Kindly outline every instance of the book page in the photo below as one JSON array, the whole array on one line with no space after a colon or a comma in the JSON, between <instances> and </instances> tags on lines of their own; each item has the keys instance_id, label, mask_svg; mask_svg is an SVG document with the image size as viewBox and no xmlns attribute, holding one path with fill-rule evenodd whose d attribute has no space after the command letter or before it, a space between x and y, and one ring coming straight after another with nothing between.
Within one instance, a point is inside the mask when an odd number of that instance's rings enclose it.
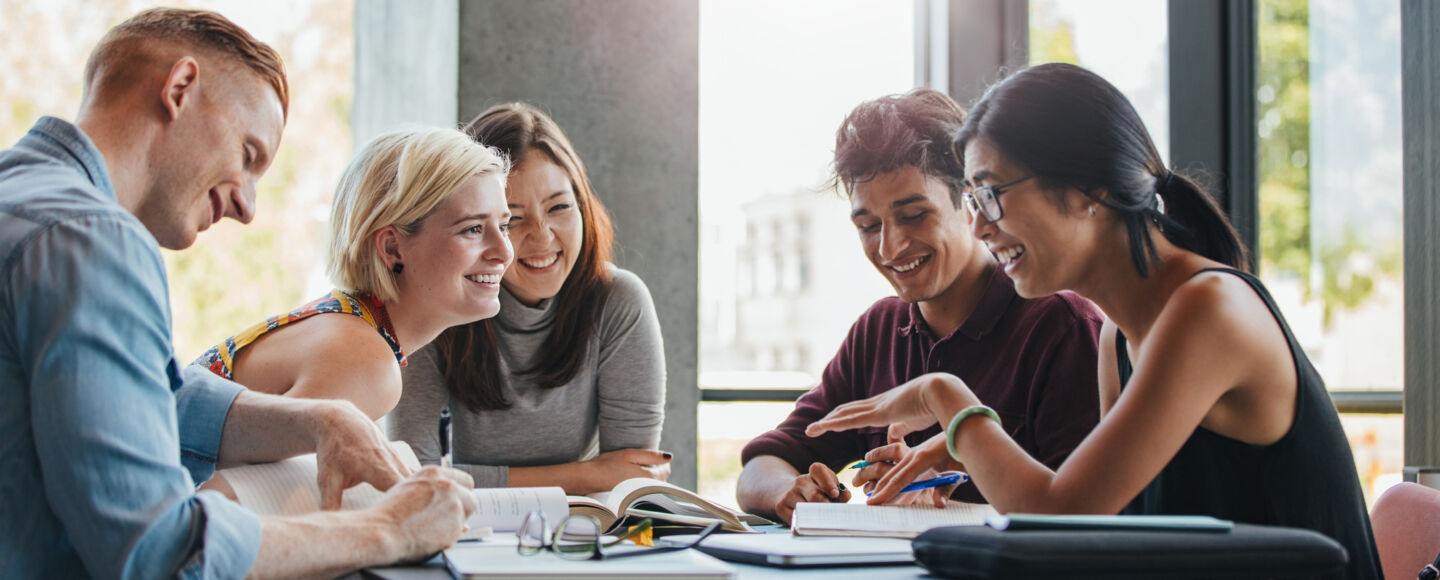
<instances>
[{"instance_id":1,"label":"book page","mask_svg":"<svg viewBox=\"0 0 1440 580\"><path fill-rule=\"evenodd\" d=\"M479 506L467 523L471 528L490 527L496 532L512 532L518 530L527 515L533 511L543 511L552 530L569 514L569 506L565 492L559 487L531 487L527 488L482 488L471 491Z\"/></svg>"},{"instance_id":2,"label":"book page","mask_svg":"<svg viewBox=\"0 0 1440 580\"><path fill-rule=\"evenodd\" d=\"M634 505L642 500L653 503L667 511L692 518L718 519L725 522L725 529L738 532L749 532L756 531L740 520L741 512L718 504L701 497L693 492L666 482L648 478L633 478L622 482L609 492L591 494L590 497L602 502L606 508L618 514L629 514ZM677 522L676 518L664 518Z\"/></svg>"},{"instance_id":3,"label":"book page","mask_svg":"<svg viewBox=\"0 0 1440 580\"><path fill-rule=\"evenodd\" d=\"M674 514L712 518L718 517L712 511L688 501L667 495L655 493L641 497L640 501L652 503ZM762 517L744 512L716 503L705 500L708 504L733 516L739 521L752 525L766 525L775 523Z\"/></svg>"},{"instance_id":4,"label":"book page","mask_svg":"<svg viewBox=\"0 0 1440 580\"><path fill-rule=\"evenodd\" d=\"M318 470L315 453L311 453L272 463L249 465L219 470L218 475L223 476L235 492L238 502L259 514L274 515L296 515L320 511L320 494L317 480ZM345 491L342 497L342 509L350 510L366 508L378 502L384 494L369 484L361 484ZM419 462L409 445L400 441L389 443L410 469L420 469Z\"/></svg>"},{"instance_id":5,"label":"book page","mask_svg":"<svg viewBox=\"0 0 1440 580\"><path fill-rule=\"evenodd\" d=\"M796 505L792 526L795 535L844 535L911 538L933 527L963 525L984 525L986 517L997 513L987 504L949 503L944 509L927 506L875 506L856 504L802 502Z\"/></svg>"}]
</instances>

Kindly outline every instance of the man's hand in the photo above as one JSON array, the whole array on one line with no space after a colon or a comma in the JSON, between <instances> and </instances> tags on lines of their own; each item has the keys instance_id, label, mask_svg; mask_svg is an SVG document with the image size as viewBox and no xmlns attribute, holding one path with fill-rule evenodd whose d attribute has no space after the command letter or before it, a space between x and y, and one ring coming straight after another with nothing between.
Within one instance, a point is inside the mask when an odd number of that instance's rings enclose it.
<instances>
[{"instance_id":1,"label":"man's hand","mask_svg":"<svg viewBox=\"0 0 1440 580\"><path fill-rule=\"evenodd\" d=\"M355 406L346 401L326 401L331 403L315 414L312 433L316 442L318 477L322 509L335 510L340 508L343 491L361 483L368 483L382 491L388 490L410 474L411 470L405 466L400 457L389 445L386 438L377 425Z\"/></svg>"},{"instance_id":2,"label":"man's hand","mask_svg":"<svg viewBox=\"0 0 1440 580\"><path fill-rule=\"evenodd\" d=\"M389 490L377 508L394 526L394 559L400 561L413 560L429 556L453 544L463 531L465 523L477 508L477 503L470 491L473 487L473 479L467 474L457 470L429 465Z\"/></svg>"},{"instance_id":3,"label":"man's hand","mask_svg":"<svg viewBox=\"0 0 1440 580\"><path fill-rule=\"evenodd\" d=\"M795 507L799 502L827 502L844 503L850 501L851 493L839 482L835 473L825 464L817 462L811 464L808 472L796 476L790 490L774 505L774 514L787 525L791 523Z\"/></svg>"},{"instance_id":4,"label":"man's hand","mask_svg":"<svg viewBox=\"0 0 1440 580\"><path fill-rule=\"evenodd\" d=\"M217 467L273 462L309 452L317 453L318 473L317 482L321 492L321 506L327 510L339 509L342 491L360 483L369 483L381 491L387 490L411 473L387 443L386 438L373 421L350 402L342 400L292 398L244 390L236 397L226 418L217 460ZM202 369L190 372L201 374L196 380L222 380Z\"/></svg>"},{"instance_id":5,"label":"man's hand","mask_svg":"<svg viewBox=\"0 0 1440 580\"><path fill-rule=\"evenodd\" d=\"M366 509L318 512L292 516L261 516L261 541L259 553L247 576L253 578L296 577L333 578L364 567L427 559L457 541L468 520L478 507L471 490L474 482L467 473L431 465L390 488L377 505Z\"/></svg>"}]
</instances>

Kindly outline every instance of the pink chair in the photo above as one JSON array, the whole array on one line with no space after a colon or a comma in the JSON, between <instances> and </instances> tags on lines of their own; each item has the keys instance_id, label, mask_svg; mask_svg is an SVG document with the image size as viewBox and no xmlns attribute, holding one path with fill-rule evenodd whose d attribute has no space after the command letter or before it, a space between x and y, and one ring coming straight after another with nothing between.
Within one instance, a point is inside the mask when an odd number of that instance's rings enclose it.
<instances>
[{"instance_id":1,"label":"pink chair","mask_svg":"<svg viewBox=\"0 0 1440 580\"><path fill-rule=\"evenodd\" d=\"M1425 566L1432 564L1440 552L1440 490L1406 482L1391 487L1376 500L1371 513L1372 524L1380 561L1385 577L1390 580L1413 580Z\"/></svg>"}]
</instances>

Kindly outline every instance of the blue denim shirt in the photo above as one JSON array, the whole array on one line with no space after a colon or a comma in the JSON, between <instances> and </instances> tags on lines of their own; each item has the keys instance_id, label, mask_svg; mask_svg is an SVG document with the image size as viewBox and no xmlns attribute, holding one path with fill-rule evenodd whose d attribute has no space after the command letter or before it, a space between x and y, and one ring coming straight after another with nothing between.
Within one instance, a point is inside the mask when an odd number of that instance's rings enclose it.
<instances>
[{"instance_id":1,"label":"blue denim shirt","mask_svg":"<svg viewBox=\"0 0 1440 580\"><path fill-rule=\"evenodd\" d=\"M259 549L260 527L257 516L213 491L195 493L194 486L213 472L225 417L241 387L206 372L182 373L173 355L166 275L156 241L138 220L119 205L100 152L75 125L47 116L11 149L0 152L0 531L0 578L169 578L241 577L249 570Z\"/></svg>"}]
</instances>

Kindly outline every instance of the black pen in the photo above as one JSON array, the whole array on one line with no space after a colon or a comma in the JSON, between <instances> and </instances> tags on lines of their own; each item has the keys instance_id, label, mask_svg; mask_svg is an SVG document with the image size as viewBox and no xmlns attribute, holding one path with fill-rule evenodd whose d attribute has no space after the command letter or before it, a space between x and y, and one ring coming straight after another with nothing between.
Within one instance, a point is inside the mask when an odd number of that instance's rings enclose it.
<instances>
[{"instance_id":1,"label":"black pen","mask_svg":"<svg viewBox=\"0 0 1440 580\"><path fill-rule=\"evenodd\" d=\"M442 408L439 420L439 441L441 457L441 466L448 468L452 466L451 454L452 444L452 418L448 405Z\"/></svg>"}]
</instances>

